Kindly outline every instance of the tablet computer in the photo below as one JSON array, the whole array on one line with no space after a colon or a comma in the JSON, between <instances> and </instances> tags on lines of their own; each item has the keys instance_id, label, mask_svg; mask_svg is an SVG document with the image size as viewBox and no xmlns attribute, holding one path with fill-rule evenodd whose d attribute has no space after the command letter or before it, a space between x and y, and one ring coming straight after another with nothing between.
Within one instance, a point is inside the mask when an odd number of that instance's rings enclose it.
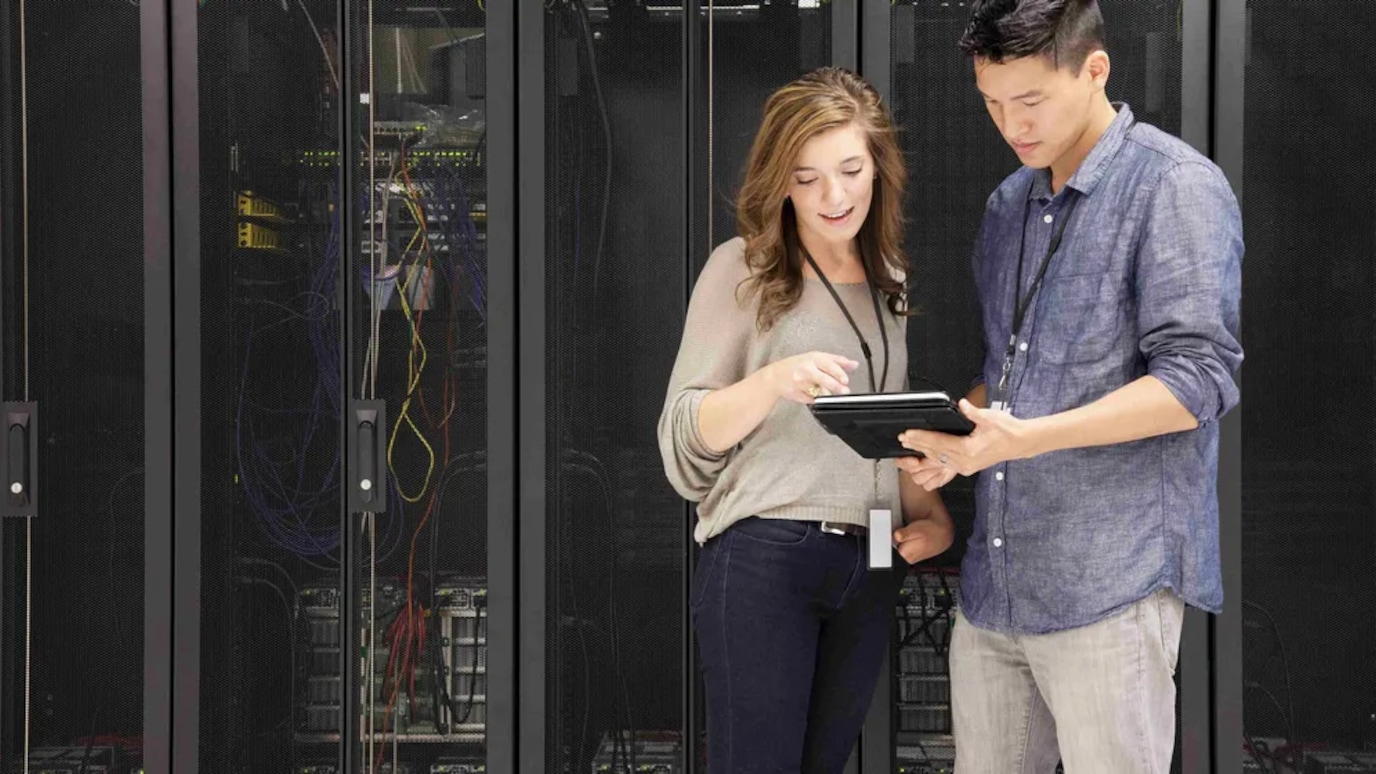
<instances>
[{"instance_id":1,"label":"tablet computer","mask_svg":"<svg viewBox=\"0 0 1376 774\"><path fill-rule=\"evenodd\" d=\"M828 431L842 439L864 458L881 459L923 455L903 447L897 437L908 429L921 429L966 436L974 430L974 424L961 413L952 399L945 392L899 392L818 396L810 406L812 414Z\"/></svg>"}]
</instances>

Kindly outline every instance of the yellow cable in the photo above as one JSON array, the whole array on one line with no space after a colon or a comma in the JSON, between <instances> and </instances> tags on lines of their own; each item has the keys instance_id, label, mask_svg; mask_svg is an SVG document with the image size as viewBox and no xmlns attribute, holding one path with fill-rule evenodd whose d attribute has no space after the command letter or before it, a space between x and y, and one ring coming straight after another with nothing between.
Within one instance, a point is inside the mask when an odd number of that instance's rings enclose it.
<instances>
[{"instance_id":1,"label":"yellow cable","mask_svg":"<svg viewBox=\"0 0 1376 774\"><path fill-rule=\"evenodd\" d=\"M433 448L410 415L410 404L428 359L428 351L424 344L409 303L408 296L412 279L415 274L423 274L428 278L422 281L428 283L429 263L429 240L425 234L421 215L412 198L407 198L406 203L417 221L417 229L402 254L402 259L420 243L419 252L426 257L418 266L419 270L409 275L403 270L397 282L397 289L402 310L412 332L411 345L408 354L408 386L389 441L387 450L388 464L397 480L398 493L406 502L417 503L424 497L436 465L436 456ZM428 467L421 489L412 497L403 490L393 462L393 451L403 420L420 442L428 455ZM419 367L415 362L417 348L421 357Z\"/></svg>"}]
</instances>

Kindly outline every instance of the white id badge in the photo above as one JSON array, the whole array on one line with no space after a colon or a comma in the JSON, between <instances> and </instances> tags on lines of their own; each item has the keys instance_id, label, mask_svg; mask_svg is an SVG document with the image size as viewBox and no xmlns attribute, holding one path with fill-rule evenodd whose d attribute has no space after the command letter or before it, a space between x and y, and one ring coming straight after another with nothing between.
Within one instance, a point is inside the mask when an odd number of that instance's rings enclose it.
<instances>
[{"instance_id":1,"label":"white id badge","mask_svg":"<svg viewBox=\"0 0 1376 774\"><path fill-rule=\"evenodd\" d=\"M868 538L868 569L892 569L893 541L893 533L894 527L892 510L874 508L869 511Z\"/></svg>"}]
</instances>

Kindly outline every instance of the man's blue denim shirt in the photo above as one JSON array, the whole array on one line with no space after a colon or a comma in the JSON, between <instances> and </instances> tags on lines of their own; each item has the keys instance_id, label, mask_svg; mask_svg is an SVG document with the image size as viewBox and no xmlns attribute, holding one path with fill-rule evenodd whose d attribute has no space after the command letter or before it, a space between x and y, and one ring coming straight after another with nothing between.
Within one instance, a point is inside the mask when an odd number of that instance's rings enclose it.
<instances>
[{"instance_id":1,"label":"man's blue denim shirt","mask_svg":"<svg viewBox=\"0 0 1376 774\"><path fill-rule=\"evenodd\" d=\"M961 600L965 617L976 626L1012 634L1046 633L1094 623L1165 587L1192 605L1216 613L1222 604L1217 493L1219 418L1240 399L1233 375L1243 359L1238 330L1243 242L1238 204L1221 170L1182 141L1148 125L1135 122L1129 106L1119 104L1117 118L1062 190L1053 196L1048 171L1023 168L1009 177L990 198L972 259L985 332L983 379L993 388L1000 376L1011 332L1020 240L1026 238L1022 293L1029 288L1067 204L1077 198L1061 244L1030 307L1017 343L1008 385L1010 411L1021 419L1040 417L1086 405L1148 374L1160 380L1199 422L1198 429L1119 445L1061 451L990 467L978 476L976 521L962 569Z\"/></svg>"}]
</instances>

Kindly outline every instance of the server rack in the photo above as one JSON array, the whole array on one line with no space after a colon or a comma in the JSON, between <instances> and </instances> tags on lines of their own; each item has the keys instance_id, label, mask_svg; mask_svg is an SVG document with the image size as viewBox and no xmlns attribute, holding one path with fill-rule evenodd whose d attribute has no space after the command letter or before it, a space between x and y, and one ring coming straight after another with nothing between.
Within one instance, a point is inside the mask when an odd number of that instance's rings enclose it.
<instances>
[{"instance_id":1,"label":"server rack","mask_svg":"<svg viewBox=\"0 0 1376 774\"><path fill-rule=\"evenodd\" d=\"M155 750L145 755L140 740L168 731L169 707L158 691L167 650L157 633L170 608L170 510L165 507L172 474L171 411L161 395L168 382L170 307L160 303L170 280L165 223L167 135L158 85L165 70L150 67L158 47L144 44L160 16L126 4L87 9L69 3L16 3L0 11L0 335L0 388L3 392L5 494L0 511L0 771L24 770L32 760L122 770L162 760Z\"/></svg>"},{"instance_id":2,"label":"server rack","mask_svg":"<svg viewBox=\"0 0 1376 774\"><path fill-rule=\"evenodd\" d=\"M176 641L180 713L172 744L176 771L508 771L512 765L513 611L511 391L514 369L508 356L514 332L512 172L512 15L479 3L315 2L277 4L205 3L174 5L173 102L183 134L180 145L178 316L188 342L179 351L178 421L203 429L192 479L177 491L182 544Z\"/></svg>"}]
</instances>

